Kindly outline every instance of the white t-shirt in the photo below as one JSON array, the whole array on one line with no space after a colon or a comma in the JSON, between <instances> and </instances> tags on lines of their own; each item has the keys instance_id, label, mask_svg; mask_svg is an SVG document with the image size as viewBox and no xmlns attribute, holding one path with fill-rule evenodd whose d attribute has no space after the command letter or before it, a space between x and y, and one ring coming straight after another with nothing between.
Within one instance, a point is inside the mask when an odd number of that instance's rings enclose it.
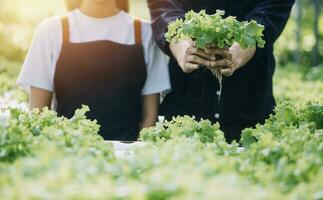
<instances>
[{"instance_id":1,"label":"white t-shirt","mask_svg":"<svg viewBox=\"0 0 323 200\"><path fill-rule=\"evenodd\" d=\"M54 79L56 64L61 51L63 38L61 17L53 17L46 20L38 27L31 46L24 63L17 83L27 89L34 87L54 92ZM114 16L106 18L93 18L85 15L78 9L68 13L69 26L70 30L70 42L77 43L88 42L102 40L107 40L129 45L135 44L133 18L129 15L122 11L118 14ZM142 90L142 95L146 95L164 92L170 90L170 81L168 69L168 59L158 47L153 39L152 30L149 22L142 21L142 39L144 50L145 61L147 66L147 79L144 87Z\"/></svg>"}]
</instances>

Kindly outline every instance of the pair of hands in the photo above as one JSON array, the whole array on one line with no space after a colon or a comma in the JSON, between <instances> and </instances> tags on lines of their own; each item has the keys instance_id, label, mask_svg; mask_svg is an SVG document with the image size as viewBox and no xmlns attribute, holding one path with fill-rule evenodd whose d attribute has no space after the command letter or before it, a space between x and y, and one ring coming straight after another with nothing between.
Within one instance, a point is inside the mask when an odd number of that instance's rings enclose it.
<instances>
[{"instance_id":1,"label":"pair of hands","mask_svg":"<svg viewBox=\"0 0 323 200\"><path fill-rule=\"evenodd\" d=\"M185 73L190 73L202 66L215 69L223 75L228 77L232 76L237 69L247 64L252 58L256 52L256 48L242 49L238 43L234 43L230 48L222 49L217 48L216 45L210 45L205 49L198 49L192 40L188 40L176 41L173 40L170 44L170 48L172 53L177 60L179 65Z\"/></svg>"}]
</instances>

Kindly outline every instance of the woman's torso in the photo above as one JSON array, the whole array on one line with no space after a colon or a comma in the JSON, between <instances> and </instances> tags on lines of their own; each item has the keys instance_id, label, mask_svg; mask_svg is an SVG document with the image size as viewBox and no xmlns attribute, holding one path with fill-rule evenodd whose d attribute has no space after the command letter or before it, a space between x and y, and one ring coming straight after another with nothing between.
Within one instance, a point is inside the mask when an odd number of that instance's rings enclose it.
<instances>
[{"instance_id":1,"label":"woman's torso","mask_svg":"<svg viewBox=\"0 0 323 200\"><path fill-rule=\"evenodd\" d=\"M170 89L166 57L157 46L152 37L152 31L149 23L142 21L140 29L140 44L135 43L135 32L134 19L126 13L122 12L112 17L106 18L92 18L85 15L77 9L67 14L68 30L68 45L63 44L63 30L61 16L48 19L39 26L17 82L22 86L39 88L55 93L54 109L60 108L59 113L70 118L73 111L84 104L101 101L92 105L101 105L101 108L95 108L102 113L101 120L117 118L121 124L135 119L128 120L126 112L135 112L136 117L135 121L139 123L141 111L141 96L159 93ZM88 95L92 95L94 99L82 99ZM83 73L88 70L89 76ZM92 77L93 81L85 82ZM98 116L92 115L93 120ZM78 88L82 83L84 87ZM105 113L110 113L108 118ZM128 99L133 103L127 103ZM124 109L128 107L131 111ZM132 95L135 99L130 99Z\"/></svg>"}]
</instances>

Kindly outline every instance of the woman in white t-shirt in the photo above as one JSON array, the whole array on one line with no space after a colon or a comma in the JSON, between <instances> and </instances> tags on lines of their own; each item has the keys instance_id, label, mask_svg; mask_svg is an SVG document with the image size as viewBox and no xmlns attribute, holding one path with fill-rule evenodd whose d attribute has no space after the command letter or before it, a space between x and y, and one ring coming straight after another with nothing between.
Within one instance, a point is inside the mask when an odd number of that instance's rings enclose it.
<instances>
[{"instance_id":1,"label":"woman in white t-shirt","mask_svg":"<svg viewBox=\"0 0 323 200\"><path fill-rule=\"evenodd\" d=\"M167 59L155 43L152 37L152 31L149 23L134 19L125 12L118 9L118 3L125 3L120 0L78 0L77 8L71 11L65 17L56 17L45 20L39 27L37 31L19 77L18 83L29 90L30 101L30 108L40 108L52 106L59 114L68 118L72 117L75 110L83 105L88 105L91 110L87 116L91 119L96 119L101 126L100 133L106 140L136 141L138 137L138 133L141 128L154 125L157 119L159 102L159 93L170 90L170 84L167 63Z\"/></svg>"}]
</instances>

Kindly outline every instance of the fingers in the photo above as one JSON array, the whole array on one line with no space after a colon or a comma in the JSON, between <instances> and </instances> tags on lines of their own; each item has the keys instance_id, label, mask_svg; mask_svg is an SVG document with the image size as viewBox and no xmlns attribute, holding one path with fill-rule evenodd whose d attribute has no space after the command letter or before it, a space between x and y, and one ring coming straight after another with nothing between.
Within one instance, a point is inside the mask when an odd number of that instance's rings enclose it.
<instances>
[{"instance_id":1,"label":"fingers","mask_svg":"<svg viewBox=\"0 0 323 200\"><path fill-rule=\"evenodd\" d=\"M187 73L189 73L199 68L199 66L210 66L211 62L211 60L216 60L215 56L207 55L204 50L195 48L196 47L191 47L187 49L186 54L184 60L183 67L183 71Z\"/></svg>"},{"instance_id":2,"label":"fingers","mask_svg":"<svg viewBox=\"0 0 323 200\"><path fill-rule=\"evenodd\" d=\"M232 65L232 56L228 50L212 48L205 49L199 49L195 47L189 47L186 51L184 59L182 61L182 68L185 73L190 73L195 70L199 68L199 66L205 66L211 68L215 68L219 70L221 69L228 68ZM209 47L216 47L216 45L209 45ZM229 74L229 71L224 73ZM216 60L220 58L220 60Z\"/></svg>"},{"instance_id":3,"label":"fingers","mask_svg":"<svg viewBox=\"0 0 323 200\"><path fill-rule=\"evenodd\" d=\"M206 66L210 66L212 61L216 61L217 59L216 55L207 54L205 51L205 50L194 48L196 47L191 47L187 49L185 57L186 62L191 62L195 64L198 64Z\"/></svg>"},{"instance_id":4,"label":"fingers","mask_svg":"<svg viewBox=\"0 0 323 200\"><path fill-rule=\"evenodd\" d=\"M185 62L182 67L182 70L186 73L190 73L198 69L201 65L214 69L219 70L220 73L227 77L232 76L234 70L232 66L231 61L224 59L217 61L210 61L202 58L198 56L197 56L192 55L188 56Z\"/></svg>"},{"instance_id":5,"label":"fingers","mask_svg":"<svg viewBox=\"0 0 323 200\"><path fill-rule=\"evenodd\" d=\"M186 62L195 64L207 66L210 65L211 61L202 57L194 55L189 55L188 57L187 55Z\"/></svg>"},{"instance_id":6,"label":"fingers","mask_svg":"<svg viewBox=\"0 0 323 200\"><path fill-rule=\"evenodd\" d=\"M218 67L223 68L224 68L228 67L232 65L231 61L226 59L221 59L223 60L211 61L210 61L209 65L206 66L214 68L220 68Z\"/></svg>"},{"instance_id":7,"label":"fingers","mask_svg":"<svg viewBox=\"0 0 323 200\"><path fill-rule=\"evenodd\" d=\"M196 55L208 60L213 61L215 61L220 58L224 58L228 60L232 60L232 55L229 50L224 49L210 48L203 49L199 49L195 47L189 47L186 52L186 56L192 55Z\"/></svg>"},{"instance_id":8,"label":"fingers","mask_svg":"<svg viewBox=\"0 0 323 200\"><path fill-rule=\"evenodd\" d=\"M216 44L214 43L210 43L212 44L208 44L207 43L206 48L218 48Z\"/></svg>"},{"instance_id":9,"label":"fingers","mask_svg":"<svg viewBox=\"0 0 323 200\"><path fill-rule=\"evenodd\" d=\"M234 71L233 70L232 68L223 68L225 69L220 69L220 73L227 77L228 77L232 76Z\"/></svg>"},{"instance_id":10,"label":"fingers","mask_svg":"<svg viewBox=\"0 0 323 200\"><path fill-rule=\"evenodd\" d=\"M209 59L214 57L216 57L212 55L208 55L204 50L196 48L197 47L191 47L187 49L186 56L192 55L196 55L206 59Z\"/></svg>"},{"instance_id":11,"label":"fingers","mask_svg":"<svg viewBox=\"0 0 323 200\"><path fill-rule=\"evenodd\" d=\"M232 65L232 62L230 60L224 59L214 61L207 59L204 58L199 56L194 55L190 55L186 57L185 62L186 63L190 63L194 64L201 65L208 67L215 68L219 67L224 68Z\"/></svg>"},{"instance_id":12,"label":"fingers","mask_svg":"<svg viewBox=\"0 0 323 200\"><path fill-rule=\"evenodd\" d=\"M214 48L207 48L206 47L205 52L208 55L219 56L225 58L229 60L232 60L232 55L229 50L220 49Z\"/></svg>"},{"instance_id":13,"label":"fingers","mask_svg":"<svg viewBox=\"0 0 323 200\"><path fill-rule=\"evenodd\" d=\"M185 73L189 73L193 72L193 71L198 69L199 67L199 65L197 64L189 63L185 63L183 70Z\"/></svg>"}]
</instances>

